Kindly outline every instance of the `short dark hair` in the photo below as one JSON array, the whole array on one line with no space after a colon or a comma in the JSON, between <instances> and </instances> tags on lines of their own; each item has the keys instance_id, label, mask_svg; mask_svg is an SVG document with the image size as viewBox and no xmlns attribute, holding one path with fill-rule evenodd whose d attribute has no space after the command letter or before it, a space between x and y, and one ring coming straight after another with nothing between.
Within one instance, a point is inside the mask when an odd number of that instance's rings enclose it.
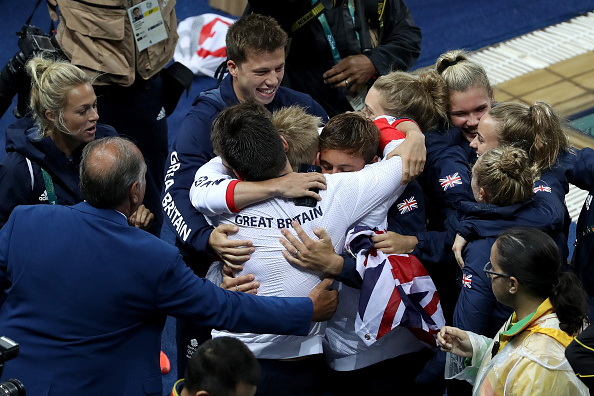
<instances>
[{"instance_id":1,"label":"short dark hair","mask_svg":"<svg viewBox=\"0 0 594 396\"><path fill-rule=\"evenodd\" d=\"M331 118L324 127L320 135L320 152L324 150L337 150L344 151L352 155L360 156L364 159L365 163L371 163L378 153L380 140L380 131L374 123L357 113L352 112L337 115Z\"/></svg>"},{"instance_id":2,"label":"short dark hair","mask_svg":"<svg viewBox=\"0 0 594 396\"><path fill-rule=\"evenodd\" d=\"M114 209L127 199L130 189L135 182L143 184L144 180L143 176L146 168L143 158L134 143L122 137L113 136L94 140L86 145L82 153L80 168L80 188L82 198L94 207ZM107 159L98 164L98 156Z\"/></svg>"},{"instance_id":3,"label":"short dark hair","mask_svg":"<svg viewBox=\"0 0 594 396\"><path fill-rule=\"evenodd\" d=\"M238 66L247 60L247 56L248 52L256 52L261 51L272 52L287 46L288 38L287 34L280 26L274 18L258 14L250 14L242 17L229 27L226 37L226 47L227 59L234 61Z\"/></svg>"},{"instance_id":4,"label":"short dark hair","mask_svg":"<svg viewBox=\"0 0 594 396\"><path fill-rule=\"evenodd\" d=\"M285 167L287 161L282 141L278 132L272 124L270 113L261 105L253 103L243 103L226 108L222 111L212 124L211 139L215 153L223 158L231 168L235 170L241 178L247 181L261 181L278 177Z\"/></svg>"},{"instance_id":5,"label":"short dark hair","mask_svg":"<svg viewBox=\"0 0 594 396\"><path fill-rule=\"evenodd\" d=\"M212 396L233 396L239 383L257 386L260 376L260 366L254 355L243 342L231 337L219 337L207 341L198 348L187 364L184 382L184 387L191 393L202 390L208 392Z\"/></svg>"}]
</instances>

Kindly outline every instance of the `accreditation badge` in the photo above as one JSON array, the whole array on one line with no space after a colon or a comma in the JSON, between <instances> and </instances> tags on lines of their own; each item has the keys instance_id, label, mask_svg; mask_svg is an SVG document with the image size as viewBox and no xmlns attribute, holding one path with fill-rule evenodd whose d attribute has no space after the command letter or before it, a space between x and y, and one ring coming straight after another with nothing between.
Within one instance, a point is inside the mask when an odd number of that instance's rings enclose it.
<instances>
[{"instance_id":1,"label":"accreditation badge","mask_svg":"<svg viewBox=\"0 0 594 396\"><path fill-rule=\"evenodd\" d=\"M128 9L129 17L132 25L134 36L139 52L163 40L167 39L167 33L159 6L158 0L147 0Z\"/></svg>"},{"instance_id":2,"label":"accreditation badge","mask_svg":"<svg viewBox=\"0 0 594 396\"><path fill-rule=\"evenodd\" d=\"M364 109L365 105L365 98L367 94L368 90L367 86L366 85L362 85L357 91L355 96L353 97L349 95L346 95L346 98L353 109L355 111L361 111Z\"/></svg>"}]
</instances>

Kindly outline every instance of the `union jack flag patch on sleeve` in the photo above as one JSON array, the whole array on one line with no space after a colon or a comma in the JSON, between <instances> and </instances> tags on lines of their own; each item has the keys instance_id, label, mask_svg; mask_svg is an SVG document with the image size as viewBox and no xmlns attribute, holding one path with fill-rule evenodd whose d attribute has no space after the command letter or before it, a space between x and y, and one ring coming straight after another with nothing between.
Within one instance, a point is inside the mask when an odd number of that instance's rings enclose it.
<instances>
[{"instance_id":1,"label":"union jack flag patch on sleeve","mask_svg":"<svg viewBox=\"0 0 594 396\"><path fill-rule=\"evenodd\" d=\"M398 210L399 210L401 215L402 215L413 210L418 208L418 206L417 202L414 197L414 196L409 197L411 198L406 199L402 202L397 205Z\"/></svg>"},{"instance_id":2,"label":"union jack flag patch on sleeve","mask_svg":"<svg viewBox=\"0 0 594 396\"><path fill-rule=\"evenodd\" d=\"M448 190L447 189L455 187L457 185L462 185L463 183L460 176L459 176L458 172L455 173L439 179L440 184L444 191Z\"/></svg>"},{"instance_id":3,"label":"union jack flag patch on sleeve","mask_svg":"<svg viewBox=\"0 0 594 396\"><path fill-rule=\"evenodd\" d=\"M472 279L473 275L471 274L467 274L469 275L464 275L462 280L463 286L470 289L471 287L472 289Z\"/></svg>"},{"instance_id":4,"label":"union jack flag patch on sleeve","mask_svg":"<svg viewBox=\"0 0 594 396\"><path fill-rule=\"evenodd\" d=\"M540 185L536 187L533 190L534 193L541 192L545 192L552 193L552 191L551 187L543 186L544 185Z\"/></svg>"}]
</instances>

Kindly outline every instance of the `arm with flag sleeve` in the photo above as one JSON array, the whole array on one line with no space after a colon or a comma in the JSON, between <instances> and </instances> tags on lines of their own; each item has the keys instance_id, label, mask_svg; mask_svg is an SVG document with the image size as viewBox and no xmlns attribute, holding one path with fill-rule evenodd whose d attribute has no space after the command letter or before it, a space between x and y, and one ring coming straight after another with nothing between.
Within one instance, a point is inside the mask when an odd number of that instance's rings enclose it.
<instances>
[{"instance_id":1,"label":"arm with flag sleeve","mask_svg":"<svg viewBox=\"0 0 594 396\"><path fill-rule=\"evenodd\" d=\"M418 182L414 181L409 183L404 191L394 205L388 210L388 230L404 235L425 230L425 205L423 192Z\"/></svg>"},{"instance_id":2,"label":"arm with flag sleeve","mask_svg":"<svg viewBox=\"0 0 594 396\"><path fill-rule=\"evenodd\" d=\"M470 166L467 160L467 154L463 149L457 146L450 146L436 153L428 153L428 164L426 178L424 178L427 189L426 193L428 196L432 205L439 208L457 210L461 201L474 201L474 196L470 185L471 177Z\"/></svg>"},{"instance_id":3,"label":"arm with flag sleeve","mask_svg":"<svg viewBox=\"0 0 594 396\"><path fill-rule=\"evenodd\" d=\"M490 280L483 269L485 264L489 261L491 247L496 238L489 238L470 242L464 252L465 265L462 271L462 288L454 311L453 326L492 338L512 312L511 308L506 307L498 302L493 294Z\"/></svg>"}]
</instances>

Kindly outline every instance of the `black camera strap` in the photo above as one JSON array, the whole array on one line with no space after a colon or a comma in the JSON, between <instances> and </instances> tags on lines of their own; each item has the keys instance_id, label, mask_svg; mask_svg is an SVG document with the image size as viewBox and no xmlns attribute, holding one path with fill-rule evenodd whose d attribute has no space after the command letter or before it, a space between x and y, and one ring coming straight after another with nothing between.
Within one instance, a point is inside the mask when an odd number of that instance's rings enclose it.
<instances>
[{"instance_id":1,"label":"black camera strap","mask_svg":"<svg viewBox=\"0 0 594 396\"><path fill-rule=\"evenodd\" d=\"M25 24L29 25L35 12L39 6L41 4L42 0L38 0L31 14L25 23Z\"/></svg>"},{"instance_id":2,"label":"black camera strap","mask_svg":"<svg viewBox=\"0 0 594 396\"><path fill-rule=\"evenodd\" d=\"M40 5L42 1L43 0L37 0L37 3L36 3L32 12L28 18L25 23L25 25L30 25L30 24L35 13L37 9ZM49 33L52 34L53 34L54 30L54 23L52 19L50 26L50 30Z\"/></svg>"}]
</instances>

